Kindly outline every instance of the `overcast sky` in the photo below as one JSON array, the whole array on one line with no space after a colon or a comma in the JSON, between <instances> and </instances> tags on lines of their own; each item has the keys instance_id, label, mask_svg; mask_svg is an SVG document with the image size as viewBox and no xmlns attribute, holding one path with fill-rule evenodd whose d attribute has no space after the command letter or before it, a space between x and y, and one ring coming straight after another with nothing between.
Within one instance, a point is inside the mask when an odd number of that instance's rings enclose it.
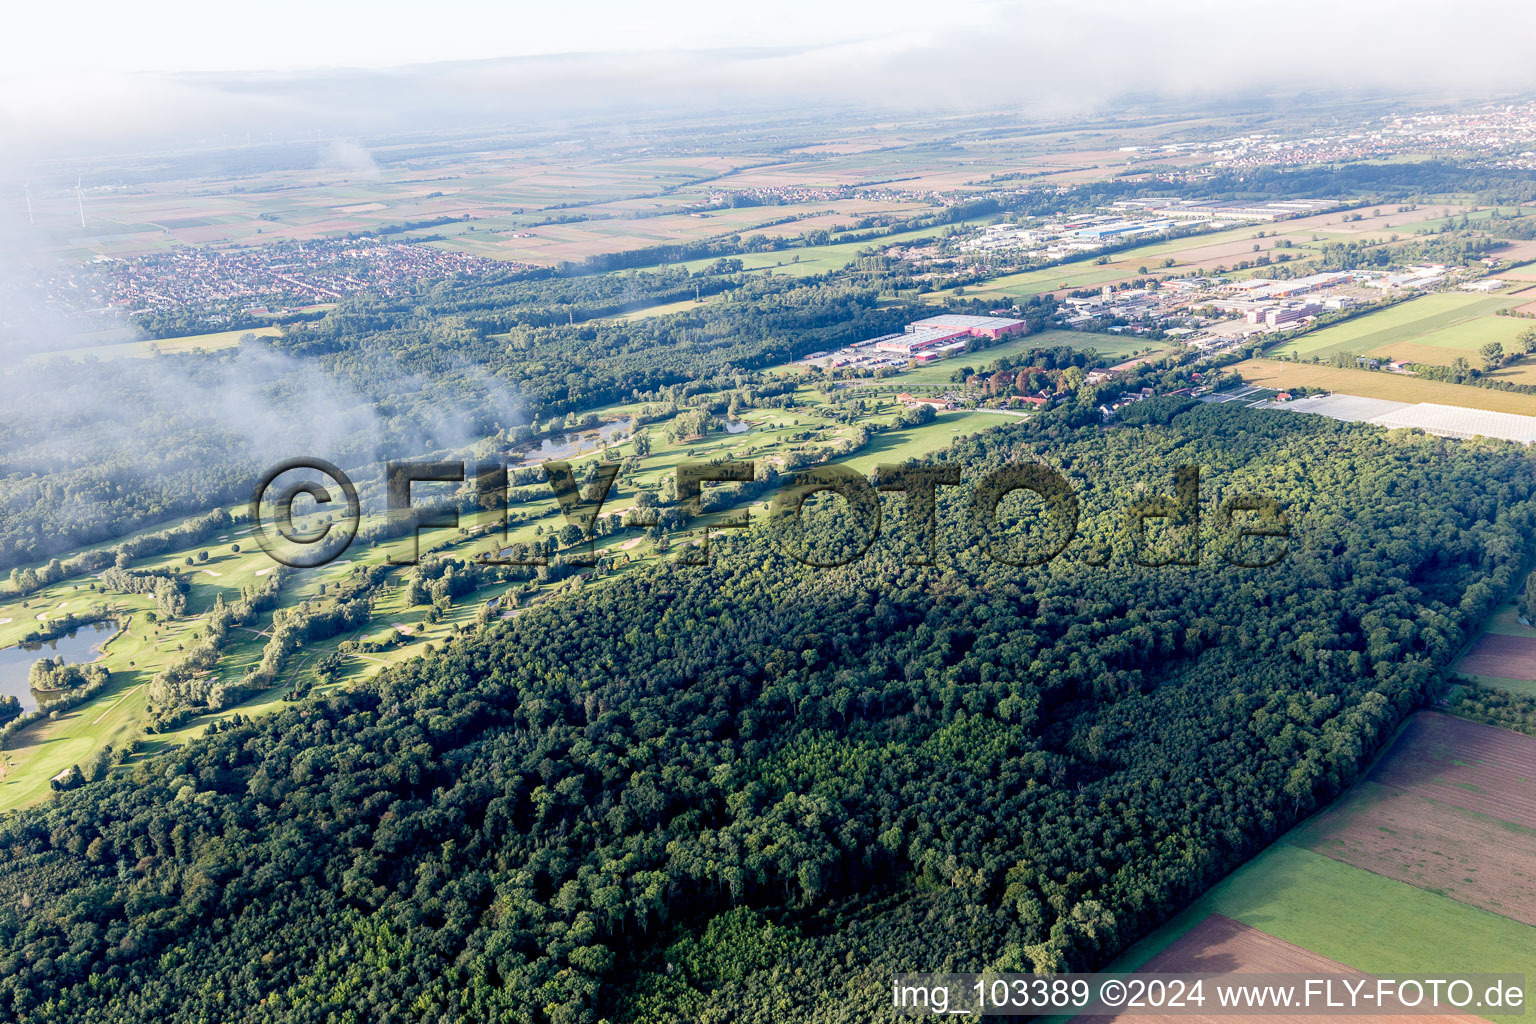
<instances>
[{"instance_id":1,"label":"overcast sky","mask_svg":"<svg viewBox=\"0 0 1536 1024\"><path fill-rule=\"evenodd\" d=\"M997 22L1010 5L989 0L859 0L775 0L756 4L725 0L437 0L375 0L339 3L332 0L266 0L251 4L221 4L198 0L86 0L82 3L32 3L7 4L5 33L0 34L0 59L11 74L78 71L213 71L393 66L408 63L570 53L826 44L919 30L983 27Z\"/></svg>"},{"instance_id":2,"label":"overcast sky","mask_svg":"<svg viewBox=\"0 0 1536 1024\"><path fill-rule=\"evenodd\" d=\"M213 4L203 0L77 0L65 3L9 3L0 37L0 131L15 162L80 147L113 148L134 135L178 138L314 127L334 136L458 122L480 124L654 105L710 105L723 110L777 103L844 102L904 109L998 109L1059 112L1108 106L1127 94L1192 99L1354 90L1468 100L1536 90L1536 2L1503 0L1464 6L1435 0L1295 0L1258 5L1202 0L877 0L773 0L764 4L708 0L380 0L340 3L317 0L265 0L258 4Z\"/></svg>"}]
</instances>

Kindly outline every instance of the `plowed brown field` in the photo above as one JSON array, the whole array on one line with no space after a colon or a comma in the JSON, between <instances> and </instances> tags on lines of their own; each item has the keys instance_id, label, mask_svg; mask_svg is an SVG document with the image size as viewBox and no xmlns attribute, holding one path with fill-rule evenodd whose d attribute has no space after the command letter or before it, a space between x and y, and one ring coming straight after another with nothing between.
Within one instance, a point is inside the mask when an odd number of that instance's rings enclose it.
<instances>
[{"instance_id":1,"label":"plowed brown field","mask_svg":"<svg viewBox=\"0 0 1536 1024\"><path fill-rule=\"evenodd\" d=\"M1456 665L1457 670L1468 674L1529 681L1536 680L1536 638L1484 633Z\"/></svg>"},{"instance_id":2,"label":"plowed brown field","mask_svg":"<svg viewBox=\"0 0 1536 1024\"><path fill-rule=\"evenodd\" d=\"M1137 973L1289 973L1367 977L1340 963L1218 914L1212 914L1145 964ZM1234 1019L1214 1008L1210 1014L1081 1016L1074 1019L1081 1024L1105 1024L1122 1021L1126 1024L1216 1024ZM1361 1017L1376 1024L1421 1024L1477 1021L1481 1019L1470 1015L1402 1015ZM1317 1018L1304 1015L1267 1014L1261 1018L1268 1024L1304 1024ZM1216 1001L1207 991L1206 1008Z\"/></svg>"},{"instance_id":3,"label":"plowed brown field","mask_svg":"<svg viewBox=\"0 0 1536 1024\"><path fill-rule=\"evenodd\" d=\"M1439 714L1423 712L1412 719L1362 785L1312 823L1294 841L1328 857L1536 926L1536 738Z\"/></svg>"}]
</instances>

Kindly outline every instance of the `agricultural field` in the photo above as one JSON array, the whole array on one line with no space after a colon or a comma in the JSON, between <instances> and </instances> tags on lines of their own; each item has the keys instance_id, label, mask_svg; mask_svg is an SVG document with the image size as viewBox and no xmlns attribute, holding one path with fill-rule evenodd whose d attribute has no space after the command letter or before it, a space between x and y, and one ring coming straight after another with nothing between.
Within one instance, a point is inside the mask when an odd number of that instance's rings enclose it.
<instances>
[{"instance_id":1,"label":"agricultural field","mask_svg":"<svg viewBox=\"0 0 1536 1024\"><path fill-rule=\"evenodd\" d=\"M1434 293L1403 301L1389 307L1359 315L1341 323L1301 335L1273 350L1275 355L1326 358L1343 353L1448 365L1459 356L1476 363L1479 349L1492 340L1508 346L1531 322L1495 314L1520 304L1516 295L1485 296L1457 291Z\"/></svg>"},{"instance_id":2,"label":"agricultural field","mask_svg":"<svg viewBox=\"0 0 1536 1024\"><path fill-rule=\"evenodd\" d=\"M85 228L80 227L72 180L33 184L37 221L59 251L85 260L94 255L127 256L183 245L237 246L381 231L501 260L547 265L649 245L753 233L780 235L849 227L867 216L909 217L935 209L935 195L986 191L998 176L1047 174L1062 182L1094 180L1120 171L1132 160L1092 134L1019 136L1003 146L992 141L948 142L955 126L925 122L882 125L851 138L829 127L802 126L803 144L785 149L781 136L764 137L758 151L729 124L702 127L734 136L730 151L709 155L657 153L674 141L674 126L660 122L632 125L630 133L576 150L564 139L512 133L464 144L456 139L361 143L344 140L245 140L244 148L258 162L279 168L233 178L184 176L124 186L116 169L84 174ZM722 208L716 201L722 191L784 192L788 203ZM405 225L446 219L451 222L405 229Z\"/></svg>"},{"instance_id":3,"label":"agricultural field","mask_svg":"<svg viewBox=\"0 0 1536 1024\"><path fill-rule=\"evenodd\" d=\"M65 356L72 359L93 359L150 358L158 354L176 354L194 352L198 350L213 351L237 346L241 338L249 334L264 337L279 337L283 331L277 325L245 329L217 332L173 338L128 340L82 346L54 352L34 354L28 358L29 363Z\"/></svg>"},{"instance_id":4,"label":"agricultural field","mask_svg":"<svg viewBox=\"0 0 1536 1024\"><path fill-rule=\"evenodd\" d=\"M1415 714L1367 777L1344 797L1291 836L1291 842L1346 863L1530 925L1536 925L1536 738L1434 712Z\"/></svg>"},{"instance_id":5,"label":"agricultural field","mask_svg":"<svg viewBox=\"0 0 1536 1024\"><path fill-rule=\"evenodd\" d=\"M1503 279L1521 282L1536 282L1536 264L1527 262L1518 264L1512 267L1498 271L1498 276ZM1522 255L1511 254L1507 251L1503 254L1513 259L1525 258Z\"/></svg>"},{"instance_id":6,"label":"agricultural field","mask_svg":"<svg viewBox=\"0 0 1536 1024\"><path fill-rule=\"evenodd\" d=\"M1536 628L1523 624L1514 603L1506 603L1498 608L1485 627L1484 631L1465 651L1454 667L1455 671L1484 685L1513 692L1536 696Z\"/></svg>"},{"instance_id":7,"label":"agricultural field","mask_svg":"<svg viewBox=\"0 0 1536 1024\"><path fill-rule=\"evenodd\" d=\"M1138 968L1145 973L1201 973L1347 975L1360 975L1341 963L1214 912ZM1083 1024L1154 1022L1172 1024L1182 1021L1213 1022L1223 1020L1221 1013L1165 1015L1143 1013L1104 1015L1081 1014L1075 1019ZM1422 1018L1406 1013L1395 1015L1373 1015L1370 1020L1384 1024L1410 1024ZM1267 1014L1264 1019L1289 1024L1301 1024L1313 1018L1306 1015ZM1474 1016L1446 1014L1433 1018L1444 1023L1481 1021Z\"/></svg>"},{"instance_id":8,"label":"agricultural field","mask_svg":"<svg viewBox=\"0 0 1536 1024\"><path fill-rule=\"evenodd\" d=\"M990 143L947 147L947 153L934 150L910 146L889 146L825 155L818 159L784 160L742 170L729 177L733 187L799 187L826 188L859 185L875 182L899 182L902 188L917 192L974 188L990 176L1038 170L1084 170L1099 178L1123 168L1127 162L1126 154L1100 150L1074 149L1053 163L1017 154Z\"/></svg>"},{"instance_id":9,"label":"agricultural field","mask_svg":"<svg viewBox=\"0 0 1536 1024\"><path fill-rule=\"evenodd\" d=\"M920 205L857 200L789 207L749 207L691 212L676 209L676 198L670 197L669 208L676 212L645 214L601 213L597 206L581 210L588 219L555 224L527 224L517 221L479 221L423 230L421 234L446 236L426 244L494 259L548 266L651 246L716 239L737 235L794 236L810 231L851 225L861 217L884 214L914 216L929 209ZM773 222L802 215L806 216L781 225Z\"/></svg>"},{"instance_id":10,"label":"agricultural field","mask_svg":"<svg viewBox=\"0 0 1536 1024\"><path fill-rule=\"evenodd\" d=\"M1523 316L1536 316L1536 287L1522 287L1521 290L1512 293L1511 297L1522 304L1513 307L1514 312ZM1519 284L1527 286L1530 282L1520 278Z\"/></svg>"},{"instance_id":11,"label":"agricultural field","mask_svg":"<svg viewBox=\"0 0 1536 1024\"><path fill-rule=\"evenodd\" d=\"M332 144L290 143L295 150L307 146L313 151L314 169L261 174L259 181L177 180L126 188L93 187L87 175L84 205L87 227L79 229L73 190L37 190L38 222L76 255L126 255L175 246L247 244L359 233L444 217L467 218L485 228L522 226L547 217L539 211L669 193L753 162L750 157L615 158L612 154L593 154L584 160L537 149L515 156L493 153L466 156L447 162L407 159L395 164L389 147L339 160Z\"/></svg>"},{"instance_id":12,"label":"agricultural field","mask_svg":"<svg viewBox=\"0 0 1536 1024\"><path fill-rule=\"evenodd\" d=\"M1458 662L1455 670L1484 684L1504 689L1536 695L1536 635L1511 635L1485 631Z\"/></svg>"},{"instance_id":13,"label":"agricultural field","mask_svg":"<svg viewBox=\"0 0 1536 1024\"><path fill-rule=\"evenodd\" d=\"M1424 402L1524 415L1536 415L1536 396L1431 380L1408 375L1261 358L1247 360L1229 367L1247 382L1269 388L1284 389L1300 387L1318 388L1347 395L1412 403Z\"/></svg>"},{"instance_id":14,"label":"agricultural field","mask_svg":"<svg viewBox=\"0 0 1536 1024\"><path fill-rule=\"evenodd\" d=\"M1241 963L1246 957L1284 971L1308 954L1375 976L1421 972L1530 973L1532 932L1527 922L1532 864L1511 857L1511 848L1534 837L1531 781L1536 777L1536 739L1423 711L1412 717L1366 779L1216 885L1161 929L1133 947L1106 969L1113 971L1152 970L1202 959ZM1467 841L1443 830L1451 820L1460 824ZM1536 979L1527 978L1527 1003L1536 987ZM1475 905L1474 901L1499 904L1498 912ZM1284 946L1250 935L1249 928Z\"/></svg>"},{"instance_id":15,"label":"agricultural field","mask_svg":"<svg viewBox=\"0 0 1536 1024\"><path fill-rule=\"evenodd\" d=\"M1428 203L1406 213L1391 212L1378 219L1366 210L1366 217L1353 225L1362 231L1389 229L1400 234L1407 234L1439 232L1449 226L1458 225L1464 215L1470 226L1476 227L1492 218L1495 208L1446 203ZM1529 207L1502 206L1496 209L1500 217L1530 216L1535 211Z\"/></svg>"}]
</instances>

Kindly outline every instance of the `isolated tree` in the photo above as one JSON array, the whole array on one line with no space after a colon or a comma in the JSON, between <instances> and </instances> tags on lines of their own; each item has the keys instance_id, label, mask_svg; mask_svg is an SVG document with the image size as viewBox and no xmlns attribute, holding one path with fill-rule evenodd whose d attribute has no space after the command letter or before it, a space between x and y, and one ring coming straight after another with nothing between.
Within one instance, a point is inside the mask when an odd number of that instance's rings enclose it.
<instances>
[{"instance_id":1,"label":"isolated tree","mask_svg":"<svg viewBox=\"0 0 1536 1024\"><path fill-rule=\"evenodd\" d=\"M1502 346L1497 340L1486 344L1480 349L1480 353L1485 371L1490 371L1499 367L1502 363L1504 356L1504 351Z\"/></svg>"}]
</instances>

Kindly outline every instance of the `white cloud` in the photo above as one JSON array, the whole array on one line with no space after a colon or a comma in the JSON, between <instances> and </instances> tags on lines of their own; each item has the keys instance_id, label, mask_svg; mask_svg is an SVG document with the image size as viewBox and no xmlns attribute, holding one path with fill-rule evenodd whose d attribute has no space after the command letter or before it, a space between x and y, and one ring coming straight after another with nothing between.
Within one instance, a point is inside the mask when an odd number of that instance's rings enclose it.
<instances>
[{"instance_id":1,"label":"white cloud","mask_svg":"<svg viewBox=\"0 0 1536 1024\"><path fill-rule=\"evenodd\" d=\"M399 0L356 17L352 32L326 32L337 7L319 4L298 33L284 17L246 18L223 42L178 50L227 69L295 61L372 63L363 69L192 74L77 72L13 77L0 88L0 127L22 156L88 144L111 150L145 134L184 142L211 135L321 129L330 138L408 127L500 124L677 107L724 110L829 103L932 110L997 108L1055 112L1095 109L1128 95L1200 99L1343 90L1455 100L1536 89L1528 41L1536 37L1536 4L1499 0L1468 9L1418 0L1352 3L1305 0L1260 8L1196 0L988 5L972 0L948 4L810 4L800 0L745 11L687 0L663 5L563 5L530 13L521 32L510 32L503 7L447 0L428 18L392 15ZM320 45L313 53L263 45L268 22ZM389 61L526 53L516 58L385 67ZM205 17L188 23L211 40L219 28ZM37 51L62 59L56 32ZM133 15L175 36L175 22ZM442 42L441 25L453 25L457 49ZM691 45L730 45L734 49L685 49ZM560 47L592 52L551 54Z\"/></svg>"}]
</instances>

